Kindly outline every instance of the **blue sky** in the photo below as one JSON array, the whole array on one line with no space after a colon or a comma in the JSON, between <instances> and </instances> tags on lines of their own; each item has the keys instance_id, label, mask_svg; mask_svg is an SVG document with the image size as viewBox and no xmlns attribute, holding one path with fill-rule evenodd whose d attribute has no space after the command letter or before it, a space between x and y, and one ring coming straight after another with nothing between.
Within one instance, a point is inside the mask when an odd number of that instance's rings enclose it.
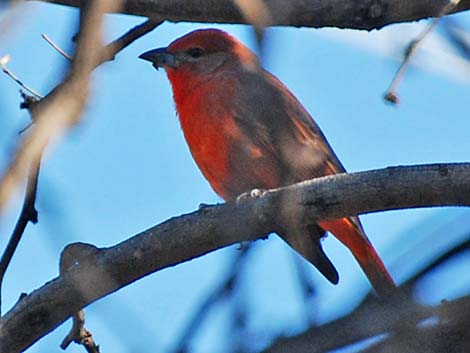
<instances>
[{"instance_id":1,"label":"blue sky","mask_svg":"<svg viewBox=\"0 0 470 353\"><path fill-rule=\"evenodd\" d=\"M194 29L209 26L185 23L163 25L122 52L115 61L102 66L95 72L91 99L81 123L64 139L49 149L41 174L38 204L40 223L28 229L6 277L3 290L3 311L12 306L21 292L31 292L58 274L58 260L61 249L72 241L90 242L98 246L110 246L171 217L195 210L199 204L221 202L203 178L192 160L185 143L175 114L169 84L164 74L136 57L145 50L166 45L176 38ZM462 62L436 35L426 42L413 67L407 72L399 90L402 103L396 107L385 104L381 98L399 64L399 53L418 30L416 25L393 25L384 31L363 32L326 29L322 30L278 28L269 29L265 65L289 87L314 117L349 172L395 165L467 161L470 149L468 103L470 99L469 65ZM170 348L203 294L219 281L236 250L230 248L154 274L90 306L87 310L87 323L105 352L152 352ZM362 216L366 231L392 273L400 281L428 260L431 255L461 239L469 225L467 209L448 208L398 211ZM0 40L0 55L11 54L9 68L35 89L44 94L60 81L67 63L39 36L44 32L70 53L76 11L65 7L38 3L26 3L14 14L21 19ZM306 327L304 309L293 275L293 262L290 250L274 235L267 241L258 242L248 262L249 272L242 284L251 313L250 324L254 331L265 333L264 343L274 332L297 333ZM308 270L319 290L315 320L323 322L351 310L369 288L366 280L348 252L330 236L325 242L326 251L340 272L341 284L333 287L314 270ZM0 76L0 167L4 166L16 143L16 133L29 122L27 113L19 110L18 87L5 76ZM453 291L442 286L443 278L451 281L470 267L470 257L468 253L435 275L425 279L416 294L423 302L435 304L441 299L463 294L470 286L468 281ZM222 352L213 347L223 347L227 333L222 327L231 311L222 304L213 314L193 346L196 352ZM107 17L106 36L110 41L144 19L114 14ZM4 245L15 221L21 197L20 193L0 220L0 246ZM69 322L36 344L29 352L54 351L69 328ZM254 42L248 26L216 26L228 31L252 47ZM399 253L410 252L408 263L394 263ZM125 334L130 328L139 333L141 338ZM69 347L68 352L82 352L81 347Z\"/></svg>"}]
</instances>

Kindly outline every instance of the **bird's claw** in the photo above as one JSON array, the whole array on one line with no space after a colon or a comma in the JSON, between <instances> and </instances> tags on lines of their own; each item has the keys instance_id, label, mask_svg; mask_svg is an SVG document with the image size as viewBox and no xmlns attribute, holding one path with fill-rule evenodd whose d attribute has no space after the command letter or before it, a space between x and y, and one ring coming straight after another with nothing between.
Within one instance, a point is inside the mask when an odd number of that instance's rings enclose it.
<instances>
[{"instance_id":1,"label":"bird's claw","mask_svg":"<svg viewBox=\"0 0 470 353\"><path fill-rule=\"evenodd\" d=\"M250 191L243 193L236 198L236 203L238 204L245 201L246 200L252 198L259 198L266 194L268 190L255 188Z\"/></svg>"}]
</instances>

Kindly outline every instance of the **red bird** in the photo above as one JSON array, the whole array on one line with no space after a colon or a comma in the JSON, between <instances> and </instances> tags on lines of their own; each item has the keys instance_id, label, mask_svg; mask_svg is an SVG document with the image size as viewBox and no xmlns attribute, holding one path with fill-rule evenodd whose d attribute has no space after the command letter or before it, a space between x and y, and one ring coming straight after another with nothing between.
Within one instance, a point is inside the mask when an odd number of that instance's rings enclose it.
<instances>
[{"instance_id":1,"label":"red bird","mask_svg":"<svg viewBox=\"0 0 470 353\"><path fill-rule=\"evenodd\" d=\"M193 157L203 174L217 194L226 200L234 200L240 195L254 189L271 189L317 177L345 172L344 168L329 145L321 131L307 111L290 91L274 76L262 68L256 55L235 38L224 32L216 29L205 29L194 31L174 41L168 47L151 50L142 54L140 58L152 62L155 68L164 67L171 84L181 126ZM395 289L395 284L366 235L357 216L319 222L319 226L332 234L347 246L359 263L379 295L387 295ZM311 262L333 283L338 283L338 274L321 249L320 242L309 233L309 227L304 226L298 235L286 237L289 244Z\"/></svg>"}]
</instances>

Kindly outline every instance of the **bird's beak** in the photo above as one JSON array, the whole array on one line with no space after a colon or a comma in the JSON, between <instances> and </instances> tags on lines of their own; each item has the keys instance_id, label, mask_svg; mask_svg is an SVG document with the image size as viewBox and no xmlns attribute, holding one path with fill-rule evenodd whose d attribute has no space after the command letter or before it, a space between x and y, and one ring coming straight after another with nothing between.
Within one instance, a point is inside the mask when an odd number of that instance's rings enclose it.
<instances>
[{"instance_id":1,"label":"bird's beak","mask_svg":"<svg viewBox=\"0 0 470 353\"><path fill-rule=\"evenodd\" d=\"M138 58L151 62L156 69L160 67L168 67L177 68L177 61L174 54L168 53L166 47L162 48L155 49L142 53Z\"/></svg>"}]
</instances>

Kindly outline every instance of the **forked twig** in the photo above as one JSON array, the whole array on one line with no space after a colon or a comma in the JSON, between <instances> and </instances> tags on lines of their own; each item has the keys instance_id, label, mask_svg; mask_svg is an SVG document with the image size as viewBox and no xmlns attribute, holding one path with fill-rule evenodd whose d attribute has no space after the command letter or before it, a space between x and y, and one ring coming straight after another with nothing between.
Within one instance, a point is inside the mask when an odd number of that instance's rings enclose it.
<instances>
[{"instance_id":1,"label":"forked twig","mask_svg":"<svg viewBox=\"0 0 470 353\"><path fill-rule=\"evenodd\" d=\"M444 16L450 13L460 2L460 0L450 0L443 8L436 18L434 18L430 24L426 28L416 39L412 40L406 49L403 60L394 77L387 91L384 96L385 100L393 104L397 104L399 100L397 93L397 88L403 77L405 70L409 66L410 60L413 55L421 43L428 34L435 28L442 18Z\"/></svg>"},{"instance_id":2,"label":"forked twig","mask_svg":"<svg viewBox=\"0 0 470 353\"><path fill-rule=\"evenodd\" d=\"M99 347L94 341L91 332L87 330L84 326L85 322L85 315L83 310L80 311L72 315L73 323L71 330L61 343L60 347L64 350L69 346L71 342L81 345L85 348L88 353L100 353Z\"/></svg>"},{"instance_id":3,"label":"forked twig","mask_svg":"<svg viewBox=\"0 0 470 353\"><path fill-rule=\"evenodd\" d=\"M37 123L33 127L29 135L18 149L8 168L0 179L0 211L6 203L14 188L23 177L31 160L37 159L51 138L63 135L70 127L76 124L87 99L89 75L92 70L104 62L113 58L121 50L126 47L136 39L152 30L160 24L161 20L151 19L131 30L110 44L104 47L102 51L92 55L89 53L95 49L96 45L88 40L89 34L94 30L86 27L80 33L85 40L78 41L76 54L72 62L72 68L64 81L47 95L38 105L34 115ZM116 6L118 5L104 2L103 6ZM54 115L54 119L45 119L44 116ZM83 47L90 47L90 50L79 50Z\"/></svg>"},{"instance_id":4,"label":"forked twig","mask_svg":"<svg viewBox=\"0 0 470 353\"><path fill-rule=\"evenodd\" d=\"M0 65L2 69L2 71L6 74L14 81L24 89L31 93L34 96L38 99L41 99L42 97L41 95L25 84L10 70L6 67L6 65L9 61L11 56L7 55L6 56L0 57Z\"/></svg>"}]
</instances>

